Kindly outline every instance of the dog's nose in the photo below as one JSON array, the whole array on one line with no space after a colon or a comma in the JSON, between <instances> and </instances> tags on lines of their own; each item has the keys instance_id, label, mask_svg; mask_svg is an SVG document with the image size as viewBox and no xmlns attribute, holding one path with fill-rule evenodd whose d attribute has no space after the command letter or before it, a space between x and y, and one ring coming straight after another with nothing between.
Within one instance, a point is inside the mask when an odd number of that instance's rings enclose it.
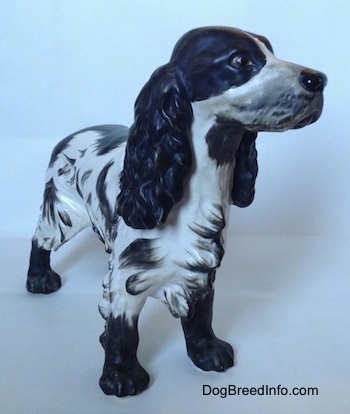
<instances>
[{"instance_id":1,"label":"dog's nose","mask_svg":"<svg viewBox=\"0 0 350 414\"><path fill-rule=\"evenodd\" d=\"M310 70L303 70L300 75L299 78L301 84L307 91L312 92L316 92L320 91L322 92L327 83L327 77L323 73Z\"/></svg>"}]
</instances>

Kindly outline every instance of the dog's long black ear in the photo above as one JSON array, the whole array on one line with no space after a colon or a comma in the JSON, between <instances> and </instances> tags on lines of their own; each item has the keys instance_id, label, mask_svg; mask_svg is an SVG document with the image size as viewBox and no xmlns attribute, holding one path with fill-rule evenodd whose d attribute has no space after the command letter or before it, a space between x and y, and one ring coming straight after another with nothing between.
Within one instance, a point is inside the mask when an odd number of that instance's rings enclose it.
<instances>
[{"instance_id":1,"label":"dog's long black ear","mask_svg":"<svg viewBox=\"0 0 350 414\"><path fill-rule=\"evenodd\" d=\"M192 120L192 108L185 89L175 68L168 64L158 69L142 89L135 103L135 116L134 123L130 129L127 144L123 170L120 179L120 192L117 199L118 205L117 212L130 227L142 229L149 229L164 223L174 204L182 198L185 178L191 167L192 157L189 137Z\"/></svg>"},{"instance_id":2,"label":"dog's long black ear","mask_svg":"<svg viewBox=\"0 0 350 414\"><path fill-rule=\"evenodd\" d=\"M246 131L243 135L242 139L236 154L236 163L234 172L233 183L231 194L232 203L240 207L247 207L252 203L255 193L255 181L258 173L257 152L255 142L258 133Z\"/></svg>"}]
</instances>

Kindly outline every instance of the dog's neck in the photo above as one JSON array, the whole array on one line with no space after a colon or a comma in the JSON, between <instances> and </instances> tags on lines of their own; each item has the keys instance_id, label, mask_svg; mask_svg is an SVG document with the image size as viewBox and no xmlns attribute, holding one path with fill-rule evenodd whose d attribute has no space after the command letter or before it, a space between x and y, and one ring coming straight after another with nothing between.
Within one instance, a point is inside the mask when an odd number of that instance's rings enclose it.
<instances>
[{"instance_id":1,"label":"dog's neck","mask_svg":"<svg viewBox=\"0 0 350 414\"><path fill-rule=\"evenodd\" d=\"M201 105L196 106L197 103L193 103L193 119L190 140L192 148L192 169L188 176L186 189L182 199L173 209L168 218L167 224L177 225L180 221L191 228L201 228L220 233L228 219L228 206L231 202L231 194L236 152L242 138L244 130L239 127L234 127L230 124L217 120L217 116L207 116L206 111L202 111Z\"/></svg>"},{"instance_id":2,"label":"dog's neck","mask_svg":"<svg viewBox=\"0 0 350 414\"><path fill-rule=\"evenodd\" d=\"M182 235L186 253L185 258L181 266L200 275L209 273L220 265L224 252L224 229L228 219L230 199L235 165L235 155L243 134L234 130L232 134L228 134L229 130L227 124L223 125L217 122L216 118L204 117L194 111L190 140L192 147L193 163L183 199L172 211L168 223L176 224Z\"/></svg>"},{"instance_id":3,"label":"dog's neck","mask_svg":"<svg viewBox=\"0 0 350 414\"><path fill-rule=\"evenodd\" d=\"M203 111L200 103L193 103L193 122L191 131L192 135L191 140L193 148L193 169L189 184L191 193L195 194L199 203L205 203L208 201L213 204L220 204L223 208L230 203L230 197L232 186L235 163L236 152L241 141L244 130L238 126L237 127L222 120L218 120L217 116Z\"/></svg>"}]
</instances>

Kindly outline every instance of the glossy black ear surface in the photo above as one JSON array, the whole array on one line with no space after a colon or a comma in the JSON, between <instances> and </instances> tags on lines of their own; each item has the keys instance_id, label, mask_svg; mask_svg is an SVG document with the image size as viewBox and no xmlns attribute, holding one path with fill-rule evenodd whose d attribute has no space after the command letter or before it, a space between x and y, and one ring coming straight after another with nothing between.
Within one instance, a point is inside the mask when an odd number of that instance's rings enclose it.
<instances>
[{"instance_id":1,"label":"glossy black ear surface","mask_svg":"<svg viewBox=\"0 0 350 414\"><path fill-rule=\"evenodd\" d=\"M134 228L149 229L164 223L174 204L182 198L184 187L184 181L191 167L192 157L189 140L192 117L192 109L185 90L175 69L169 64L158 69L141 91L136 101L135 108L135 119L129 133L123 170L120 179L120 192L118 196L118 213L125 220L126 224Z\"/></svg>"}]
</instances>

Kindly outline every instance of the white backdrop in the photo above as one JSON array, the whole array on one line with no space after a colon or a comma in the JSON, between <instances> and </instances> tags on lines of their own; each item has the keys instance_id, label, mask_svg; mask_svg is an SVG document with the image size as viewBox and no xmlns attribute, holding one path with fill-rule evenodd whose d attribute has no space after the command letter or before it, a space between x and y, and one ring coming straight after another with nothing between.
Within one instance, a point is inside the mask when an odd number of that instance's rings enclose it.
<instances>
[{"instance_id":1,"label":"white backdrop","mask_svg":"<svg viewBox=\"0 0 350 414\"><path fill-rule=\"evenodd\" d=\"M350 198L348 189L350 168L349 77L350 3L346 0L292 0L285 2L278 0L74 0L3 0L0 9L0 192L1 287L0 292L0 404L5 414L32 413L133 413L140 409L146 413L176 412L229 413L347 413L350 406L349 328L350 324L349 295ZM218 278L215 324L221 335L234 344L238 365L223 376L195 371L186 360L179 328L163 308L152 303L142 318L140 355L152 377L151 388L136 399L120 400L104 397L97 384L104 356L97 339L103 328L103 322L96 311L107 259L98 241L79 238L54 256L57 270L64 275L62 291L48 297L27 295L24 288L30 240L35 227L42 195L45 169L52 149L59 140L74 131L87 126L106 123L132 124L134 99L155 68L168 61L175 42L187 30L204 25L228 25L265 35L271 42L278 57L325 72L328 77L323 115L318 122L304 129L280 134L260 134L258 144L260 169L254 203L247 209L232 207L227 254ZM231 383L250 386L288 384L295 386L319 386L320 396L307 398L247 397L226 399L203 397L200 388L206 383L221 387Z\"/></svg>"}]
</instances>

